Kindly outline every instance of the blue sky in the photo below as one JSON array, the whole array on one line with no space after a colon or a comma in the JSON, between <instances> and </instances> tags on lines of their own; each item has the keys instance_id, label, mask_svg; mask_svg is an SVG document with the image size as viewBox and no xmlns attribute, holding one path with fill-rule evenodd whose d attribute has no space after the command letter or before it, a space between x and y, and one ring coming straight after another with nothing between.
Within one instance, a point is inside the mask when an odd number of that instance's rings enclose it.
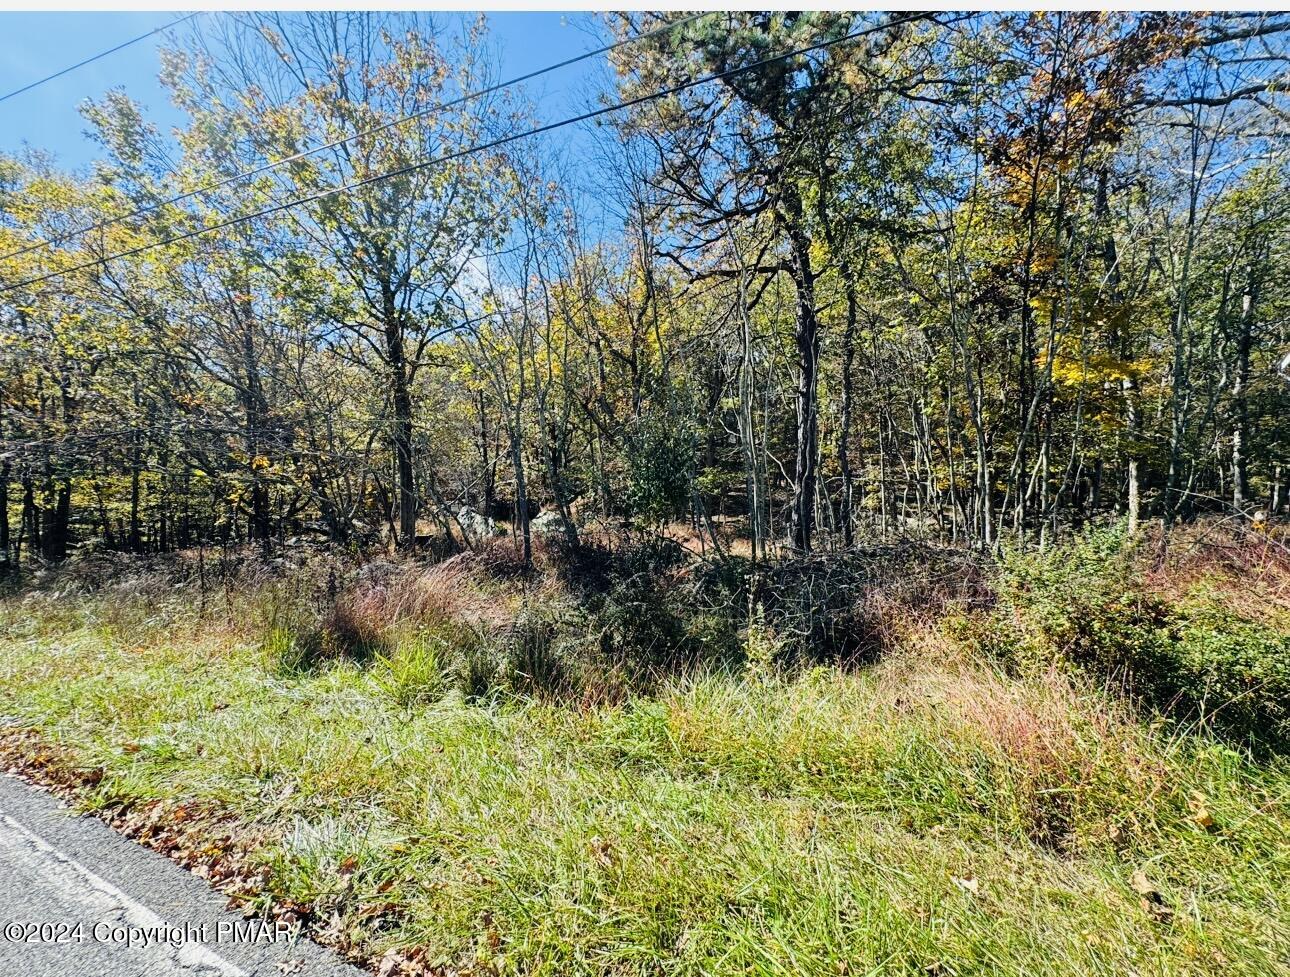
<instances>
[{"instance_id":1,"label":"blue sky","mask_svg":"<svg viewBox=\"0 0 1290 977\"><path fill-rule=\"evenodd\" d=\"M61 165L79 170L97 156L97 146L84 135L85 123L76 110L80 101L119 86L147 107L146 115L164 131L182 122L182 115L171 107L158 81L160 34L0 103L0 151L14 152L26 145L53 152ZM180 12L150 11L146 12L114 12L0 13L0 95L176 19ZM488 17L494 42L499 50L501 77L512 77L576 55L598 46L587 13L489 12ZM603 59L594 59L535 80L529 86L545 122L576 112L586 104L589 83L603 72ZM206 13L197 22L224 14Z\"/></svg>"}]
</instances>

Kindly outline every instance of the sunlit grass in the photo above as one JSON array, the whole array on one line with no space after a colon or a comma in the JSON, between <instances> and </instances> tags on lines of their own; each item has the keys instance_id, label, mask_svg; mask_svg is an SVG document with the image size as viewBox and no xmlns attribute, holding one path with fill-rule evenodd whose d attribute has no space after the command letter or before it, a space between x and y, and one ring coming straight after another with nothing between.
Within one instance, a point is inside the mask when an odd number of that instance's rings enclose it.
<instances>
[{"instance_id":1,"label":"sunlit grass","mask_svg":"<svg viewBox=\"0 0 1290 977\"><path fill-rule=\"evenodd\" d=\"M13 602L3 608L0 680L8 723L34 729L104 777L83 796L90 807L164 800L217 810L255 828L272 895L340 913L340 940L374 960L391 948L419 948L424 962L468 971L549 974L1287 973L1290 770L1280 758L1255 762L1222 745L1146 727L1097 692L1051 672L1011 678L942 644L908 651L864 672L710 674L670 683L650 698L586 710L509 698L467 703L436 675L435 648L412 635L366 665L343 660L317 670L284 671L269 649L234 630L161 630L103 619L90 605L52 617ZM1144 903L1129 881L1138 869L1161 891L1165 909Z\"/></svg>"}]
</instances>

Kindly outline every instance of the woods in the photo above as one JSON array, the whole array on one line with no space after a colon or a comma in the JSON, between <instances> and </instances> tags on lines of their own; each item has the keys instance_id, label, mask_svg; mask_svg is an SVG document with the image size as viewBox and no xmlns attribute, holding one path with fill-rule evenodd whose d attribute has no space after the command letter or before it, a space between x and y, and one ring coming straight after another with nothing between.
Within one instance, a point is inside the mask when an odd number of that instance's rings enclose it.
<instances>
[{"instance_id":1,"label":"woods","mask_svg":"<svg viewBox=\"0 0 1290 977\"><path fill-rule=\"evenodd\" d=\"M734 12L561 15L206 11L157 27L170 114L117 87L80 106L98 158L73 168L35 145L0 161L0 766L196 873L243 916L286 928L378 977L565 975L1283 975L1290 943L1290 191L1290 15L1269 13ZM0 916L72 901L31 871L0 895ZM31 977L76 969L70 956L33 968L29 945L0 944ZM303 961L255 946L260 973L297 973ZM0 836L0 878L30 846Z\"/></svg>"},{"instance_id":2,"label":"woods","mask_svg":"<svg viewBox=\"0 0 1290 977\"><path fill-rule=\"evenodd\" d=\"M724 13L609 16L600 22L613 77L586 101L589 118L562 128L522 86L502 85L486 24L424 14L222 14L166 51L162 77L188 122L173 135L159 130L123 91L110 91L82 108L103 155L91 172L67 172L37 149L0 159L0 552L11 567L92 548L158 553L203 544L252 542L271 550L303 535L347 546L450 550L508 531L529 559L534 518L576 542L584 527L688 523L700 546L765 558L906 537L983 548L1056 542L1092 520L1187 522L1206 512L1254 522L1285 513L1290 430L1286 18L1271 14L962 14Z\"/></svg>"}]
</instances>

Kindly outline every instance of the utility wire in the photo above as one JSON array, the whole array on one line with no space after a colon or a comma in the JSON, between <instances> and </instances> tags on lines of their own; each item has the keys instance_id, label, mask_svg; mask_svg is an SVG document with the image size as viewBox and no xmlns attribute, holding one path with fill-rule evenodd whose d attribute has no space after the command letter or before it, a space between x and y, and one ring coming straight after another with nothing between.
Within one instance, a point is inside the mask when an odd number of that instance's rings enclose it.
<instances>
[{"instance_id":1,"label":"utility wire","mask_svg":"<svg viewBox=\"0 0 1290 977\"><path fill-rule=\"evenodd\" d=\"M19 256L41 248L64 242L79 235L100 230L118 223L151 213L165 207L214 191L361 138L373 135L457 106L532 79L676 29L704 15L698 13L643 34L624 39L473 92L466 93L452 100L436 104L417 112L292 155L268 162L162 201L143 206L126 214L33 243L22 248L0 256L0 261Z\"/></svg>"},{"instance_id":2,"label":"utility wire","mask_svg":"<svg viewBox=\"0 0 1290 977\"><path fill-rule=\"evenodd\" d=\"M199 15L199 11L184 16L97 54L22 87L0 96L0 103L30 90L134 44L179 25Z\"/></svg>"},{"instance_id":3,"label":"utility wire","mask_svg":"<svg viewBox=\"0 0 1290 977\"><path fill-rule=\"evenodd\" d=\"M672 95L703 84L732 77L785 60L828 48L870 34L922 18L923 14L913 14L901 18L720 72L715 72L674 85L662 90L626 100L440 156L367 177L176 235L145 245L79 264L70 268L25 280L0 289L1 294L127 257L267 216L379 182L450 162L533 136L538 135Z\"/></svg>"}]
</instances>

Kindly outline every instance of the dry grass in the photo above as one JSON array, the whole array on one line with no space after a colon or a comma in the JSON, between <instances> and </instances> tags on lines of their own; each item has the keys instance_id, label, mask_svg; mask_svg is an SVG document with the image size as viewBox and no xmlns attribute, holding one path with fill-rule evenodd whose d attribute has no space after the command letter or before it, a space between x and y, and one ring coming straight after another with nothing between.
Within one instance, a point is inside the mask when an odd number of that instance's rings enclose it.
<instances>
[{"instance_id":1,"label":"dry grass","mask_svg":"<svg viewBox=\"0 0 1290 977\"><path fill-rule=\"evenodd\" d=\"M1290 628L1290 527L1279 525L1260 529L1226 522L1183 526L1166 535L1156 527L1141 544L1150 561L1145 580L1151 591L1169 600L1184 601L1199 590L1208 590L1235 613L1251 621Z\"/></svg>"}]
</instances>

